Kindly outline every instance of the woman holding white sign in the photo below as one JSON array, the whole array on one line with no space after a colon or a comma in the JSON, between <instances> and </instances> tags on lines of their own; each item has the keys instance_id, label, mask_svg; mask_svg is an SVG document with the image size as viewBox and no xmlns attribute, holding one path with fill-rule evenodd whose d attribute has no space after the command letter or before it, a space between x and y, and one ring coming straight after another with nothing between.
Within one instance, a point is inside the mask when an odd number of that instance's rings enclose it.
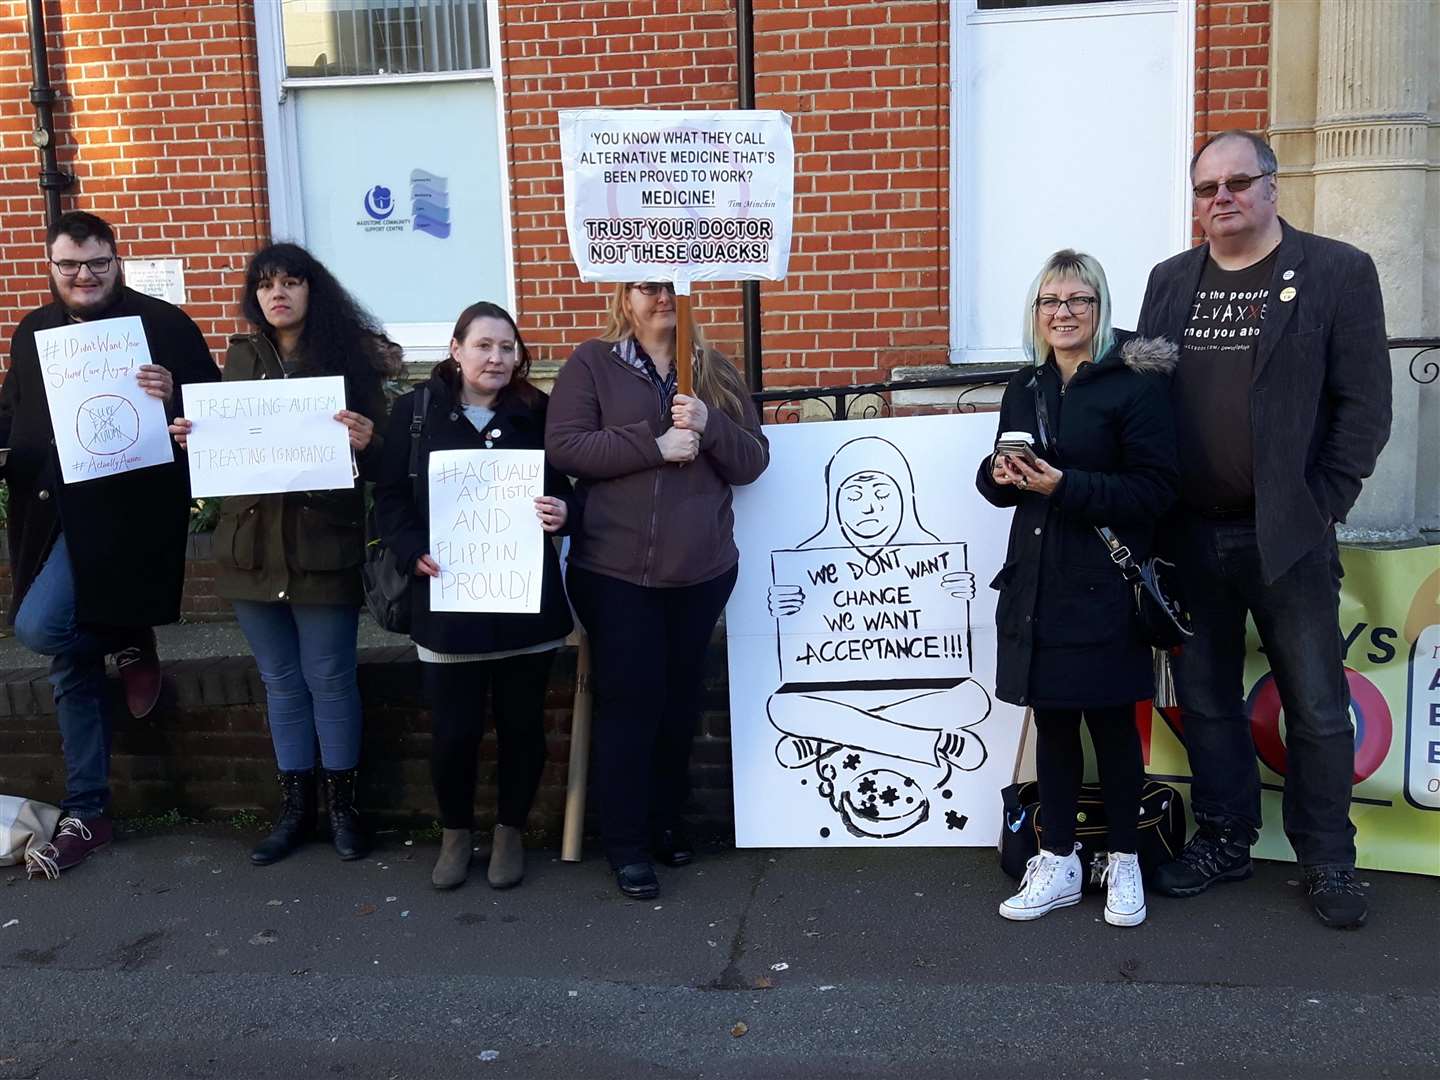
<instances>
[{"instance_id":1,"label":"woman holding white sign","mask_svg":"<svg viewBox=\"0 0 1440 1080\"><path fill-rule=\"evenodd\" d=\"M549 460L577 479L586 517L572 539L567 575L570 596L591 640L594 668L594 780L605 850L622 894L638 899L654 898L660 890L651 858L677 867L694 857L681 817L689 796L689 756L699 717L699 694L704 657L713 631L736 580L739 555L733 539L732 485L752 483L768 466L769 449L739 373L722 355L702 347L698 327L691 325L695 395L676 393L676 300L670 284L643 282L617 285L603 337L581 344L557 377L546 438Z\"/></svg>"},{"instance_id":2,"label":"woman holding white sign","mask_svg":"<svg viewBox=\"0 0 1440 1080\"><path fill-rule=\"evenodd\" d=\"M579 518L568 478L546 465L542 495L533 500L540 527L532 541L542 545L540 599L538 613L433 610L430 582L446 571L447 545L433 544L427 478L430 454L452 451L543 451L548 397L527 380L531 356L510 314L498 305L480 301L462 312L454 328L449 356L435 367L426 385L396 401L376 492L377 521L387 548L416 577L409 590L411 635L419 653L425 694L432 713L432 779L442 820L442 847L431 877L436 889L456 888L466 880L471 859L478 750L491 695L498 743L498 811L487 875L490 886L503 889L520 883L524 870L522 836L545 763L544 698L552 660L573 626L556 551L548 535L568 532ZM484 479L494 473L482 467L462 500L484 523L483 531L497 531L495 510L485 508L498 485ZM517 543L516 530L506 527L504 543Z\"/></svg>"},{"instance_id":3,"label":"woman holding white sign","mask_svg":"<svg viewBox=\"0 0 1440 1080\"><path fill-rule=\"evenodd\" d=\"M361 740L361 703L356 679L358 614L363 599L360 571L365 546L362 493L358 483L343 489L224 497L214 539L218 594L231 601L266 688L268 722L277 758L283 806L271 833L251 852L252 863L265 866L286 856L313 831L317 819L316 744L318 740L333 845L342 859L358 859L368 851L368 838L353 804ZM247 267L240 309L255 332L231 337L221 381L302 379L318 376L343 376L345 391L333 418L346 428L359 480L374 478L383 444L375 428L385 415L384 377L399 371L399 350L321 263L302 248L284 242L261 249ZM174 438L183 447L196 424L181 416L170 425Z\"/></svg>"},{"instance_id":4,"label":"woman holding white sign","mask_svg":"<svg viewBox=\"0 0 1440 1080\"><path fill-rule=\"evenodd\" d=\"M1050 257L1032 283L1024 309L1022 343L1032 365L1013 375L1002 397L997 450L980 464L976 483L981 494L996 506L1015 507L1005 565L991 585L1000 590L996 616L998 647L996 691L1000 699L1034 710L1042 849L1028 862L1019 892L999 905L1002 917L1024 922L1080 900L1084 871L1076 854L1075 826L1084 762L1079 729L1082 713L1095 747L1108 826L1106 921L1114 926L1137 926L1147 915L1136 846L1144 770L1134 716L1135 702L1153 697L1152 653L1136 628L1129 585L1094 527L1109 527L1141 562L1153 546L1155 522L1176 498L1178 470L1167 377L1175 364L1175 345L1111 329L1109 292L1103 269L1090 255L1063 249Z\"/></svg>"}]
</instances>

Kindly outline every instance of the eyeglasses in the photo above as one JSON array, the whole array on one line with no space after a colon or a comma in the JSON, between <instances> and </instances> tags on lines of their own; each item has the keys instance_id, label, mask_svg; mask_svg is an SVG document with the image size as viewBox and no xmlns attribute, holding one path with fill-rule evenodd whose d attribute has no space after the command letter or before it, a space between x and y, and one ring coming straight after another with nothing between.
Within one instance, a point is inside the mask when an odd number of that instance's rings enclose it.
<instances>
[{"instance_id":1,"label":"eyeglasses","mask_svg":"<svg viewBox=\"0 0 1440 1080\"><path fill-rule=\"evenodd\" d=\"M99 277L109 272L112 266L116 261L115 257L101 257L87 260L48 260L58 271L61 275L67 278L75 278L82 267L87 268L93 276Z\"/></svg>"},{"instance_id":2,"label":"eyeglasses","mask_svg":"<svg viewBox=\"0 0 1440 1080\"><path fill-rule=\"evenodd\" d=\"M1070 314L1077 317L1084 317L1098 301L1098 297L1086 295L1078 295L1065 299L1051 296L1043 297L1037 300L1035 306L1042 313L1048 316L1056 315L1061 307L1065 307Z\"/></svg>"},{"instance_id":3,"label":"eyeglasses","mask_svg":"<svg viewBox=\"0 0 1440 1080\"><path fill-rule=\"evenodd\" d=\"M671 283L641 282L631 284L630 288L637 290L647 297L654 297L664 292L674 295L674 287Z\"/></svg>"},{"instance_id":4,"label":"eyeglasses","mask_svg":"<svg viewBox=\"0 0 1440 1080\"><path fill-rule=\"evenodd\" d=\"M1250 176L1242 175L1215 182L1206 182L1193 187L1194 194L1197 198L1208 199L1215 197L1222 186L1232 194L1240 193L1248 189L1256 180L1275 175L1272 171Z\"/></svg>"}]
</instances>

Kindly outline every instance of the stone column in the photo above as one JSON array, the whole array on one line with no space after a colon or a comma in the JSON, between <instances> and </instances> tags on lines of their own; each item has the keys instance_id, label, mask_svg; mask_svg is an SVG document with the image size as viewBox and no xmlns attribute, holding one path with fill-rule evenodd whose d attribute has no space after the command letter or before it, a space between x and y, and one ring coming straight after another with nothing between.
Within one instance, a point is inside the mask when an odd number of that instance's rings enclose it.
<instances>
[{"instance_id":1,"label":"stone column","mask_svg":"<svg viewBox=\"0 0 1440 1080\"><path fill-rule=\"evenodd\" d=\"M1432 75L1427 54L1436 4L1409 0L1322 0L1317 65L1314 229L1321 234L1354 243L1375 257L1385 297L1389 337L1416 336L1425 331L1425 223L1427 212L1428 129ZM1395 406L1391 442L1349 520L1345 538L1356 540L1408 540L1418 536L1416 509L1420 387L1408 375L1408 354L1392 357Z\"/></svg>"}]
</instances>

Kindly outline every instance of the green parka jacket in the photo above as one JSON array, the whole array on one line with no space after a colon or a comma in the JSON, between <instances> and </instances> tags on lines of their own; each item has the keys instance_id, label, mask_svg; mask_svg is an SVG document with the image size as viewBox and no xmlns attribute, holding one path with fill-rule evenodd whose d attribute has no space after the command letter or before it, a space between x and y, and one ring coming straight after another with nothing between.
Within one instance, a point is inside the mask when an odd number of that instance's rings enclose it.
<instances>
[{"instance_id":1,"label":"green parka jacket","mask_svg":"<svg viewBox=\"0 0 1440 1080\"><path fill-rule=\"evenodd\" d=\"M360 568L365 553L363 481L371 478L380 461L386 403L379 374L362 385L346 376L347 407L368 417L376 424L370 445L356 456L360 477L352 489L224 497L214 539L214 555L217 565L216 592L225 599L305 604L357 605L363 602ZM233 335L227 351L222 381L287 378L278 351L264 334ZM302 368L288 377L299 378L319 374Z\"/></svg>"}]
</instances>

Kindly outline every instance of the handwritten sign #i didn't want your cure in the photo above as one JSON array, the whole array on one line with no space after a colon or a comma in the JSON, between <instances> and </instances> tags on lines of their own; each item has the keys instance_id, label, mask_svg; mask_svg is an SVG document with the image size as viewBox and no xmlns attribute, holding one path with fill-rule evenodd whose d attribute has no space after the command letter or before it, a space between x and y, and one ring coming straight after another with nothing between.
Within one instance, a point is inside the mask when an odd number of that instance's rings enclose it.
<instances>
[{"instance_id":1,"label":"handwritten sign #i didn't want your cure","mask_svg":"<svg viewBox=\"0 0 1440 1080\"><path fill-rule=\"evenodd\" d=\"M174 461L164 403L146 393L136 380L139 368L153 362L140 317L127 317L82 322L59 328L37 331L35 336L63 480L68 485Z\"/></svg>"},{"instance_id":2,"label":"handwritten sign #i didn't want your cure","mask_svg":"<svg viewBox=\"0 0 1440 1080\"><path fill-rule=\"evenodd\" d=\"M428 471L430 553L441 573L430 581L431 610L502 613L539 613L541 599L543 543L548 543L535 512L534 500L543 494L544 452L539 450L457 450L431 453Z\"/></svg>"},{"instance_id":3,"label":"handwritten sign #i didn't want your cure","mask_svg":"<svg viewBox=\"0 0 1440 1080\"><path fill-rule=\"evenodd\" d=\"M192 494L197 497L271 493L352 488L355 480L347 428L334 417L345 405L344 379L339 375L280 380L250 380L188 385L183 392L184 413L193 425L187 440Z\"/></svg>"}]
</instances>

